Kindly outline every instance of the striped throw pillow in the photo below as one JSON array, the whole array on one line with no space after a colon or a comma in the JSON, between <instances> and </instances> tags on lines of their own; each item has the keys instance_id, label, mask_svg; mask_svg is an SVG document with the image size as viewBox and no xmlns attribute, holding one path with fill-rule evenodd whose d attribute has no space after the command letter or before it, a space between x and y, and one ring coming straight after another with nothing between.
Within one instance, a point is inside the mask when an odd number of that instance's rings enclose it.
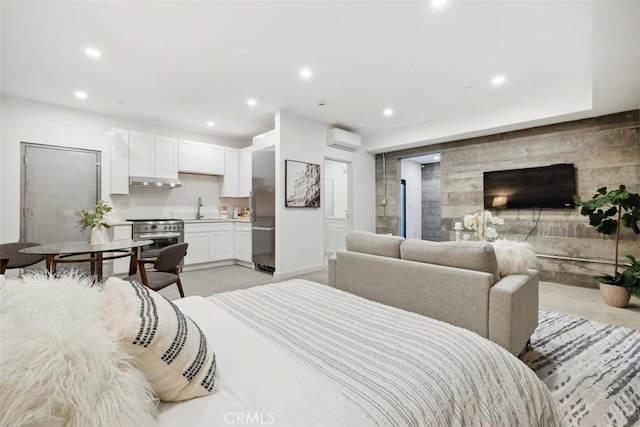
<instances>
[{"instance_id":1,"label":"striped throw pillow","mask_svg":"<svg viewBox=\"0 0 640 427\"><path fill-rule=\"evenodd\" d=\"M180 311L178 307L161 295L135 281L129 282L114 277L107 280L104 285L106 300L103 310L104 318L108 325L119 338L121 344L125 351L136 359L138 367L144 372L158 397L164 401L180 401L214 393L216 389L216 364L215 355L198 325Z\"/></svg>"}]
</instances>

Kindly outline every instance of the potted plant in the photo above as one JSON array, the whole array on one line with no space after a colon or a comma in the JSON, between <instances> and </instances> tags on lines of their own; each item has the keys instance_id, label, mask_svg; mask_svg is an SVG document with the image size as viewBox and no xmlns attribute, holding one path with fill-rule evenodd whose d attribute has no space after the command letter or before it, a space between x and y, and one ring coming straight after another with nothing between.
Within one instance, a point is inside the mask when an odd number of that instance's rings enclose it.
<instances>
[{"instance_id":1,"label":"potted plant","mask_svg":"<svg viewBox=\"0 0 640 427\"><path fill-rule=\"evenodd\" d=\"M582 201L578 195L574 195L574 201L577 206L581 206L580 214L589 217L589 222L595 229L599 233L607 235L615 235L614 275L602 274L598 277L603 298L607 304L616 307L625 307L632 293L640 298L640 264L633 255L626 255L630 262L623 271L619 272L619 245L620 231L622 227L629 228L636 234L640 234L640 194L628 192L624 185L620 185L618 189L607 191L607 187L599 188L590 201Z\"/></svg>"},{"instance_id":2,"label":"potted plant","mask_svg":"<svg viewBox=\"0 0 640 427\"><path fill-rule=\"evenodd\" d=\"M79 217L78 225L83 233L86 228L91 228L90 244L92 245L103 244L107 239L107 229L111 227L107 213L114 209L101 199L94 207L93 211L82 210L75 212L75 215Z\"/></svg>"}]
</instances>

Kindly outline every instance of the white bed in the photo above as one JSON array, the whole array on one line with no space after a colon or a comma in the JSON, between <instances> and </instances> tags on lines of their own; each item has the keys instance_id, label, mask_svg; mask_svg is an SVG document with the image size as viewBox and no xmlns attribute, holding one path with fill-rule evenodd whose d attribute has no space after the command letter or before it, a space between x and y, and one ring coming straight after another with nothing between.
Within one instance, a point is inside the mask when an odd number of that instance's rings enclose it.
<instances>
[{"instance_id":1,"label":"white bed","mask_svg":"<svg viewBox=\"0 0 640 427\"><path fill-rule=\"evenodd\" d=\"M519 360L495 344L471 332L422 316L372 302L330 287L302 280L291 281L220 294L208 298L190 297L174 302L204 330L216 354L219 390L213 395L177 403L162 403L157 421L163 426L204 426L237 424L290 426L429 425L485 425L490 426L523 425L549 426L560 425L550 393L534 373Z\"/></svg>"}]
</instances>

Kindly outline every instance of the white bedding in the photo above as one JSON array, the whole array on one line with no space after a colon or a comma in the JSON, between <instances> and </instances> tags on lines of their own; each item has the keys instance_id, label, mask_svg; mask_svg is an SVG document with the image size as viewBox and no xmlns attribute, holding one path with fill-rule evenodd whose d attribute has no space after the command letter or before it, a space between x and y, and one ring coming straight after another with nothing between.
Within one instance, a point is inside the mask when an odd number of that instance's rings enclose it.
<instances>
[{"instance_id":1,"label":"white bedding","mask_svg":"<svg viewBox=\"0 0 640 427\"><path fill-rule=\"evenodd\" d=\"M498 346L473 333L438 321L366 300L329 287L302 280L286 282L219 294L209 298L191 297L176 301L177 305L201 327L216 352L219 390L216 394L180 403L162 403L158 422L163 426L264 425L301 426L413 425L559 425L552 398L542 382L520 361Z\"/></svg>"}]
</instances>

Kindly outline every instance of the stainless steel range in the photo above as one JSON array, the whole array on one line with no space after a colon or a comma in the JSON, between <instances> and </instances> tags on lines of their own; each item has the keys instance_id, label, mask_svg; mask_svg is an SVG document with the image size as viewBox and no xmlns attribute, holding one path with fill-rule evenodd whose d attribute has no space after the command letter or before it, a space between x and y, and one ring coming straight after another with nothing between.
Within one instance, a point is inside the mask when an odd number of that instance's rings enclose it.
<instances>
[{"instance_id":1,"label":"stainless steel range","mask_svg":"<svg viewBox=\"0 0 640 427\"><path fill-rule=\"evenodd\" d=\"M152 244L144 246L140 248L140 258L153 258L157 256L161 249L170 245L184 242L184 222L180 219L129 219L132 223L132 239L153 240Z\"/></svg>"}]
</instances>

